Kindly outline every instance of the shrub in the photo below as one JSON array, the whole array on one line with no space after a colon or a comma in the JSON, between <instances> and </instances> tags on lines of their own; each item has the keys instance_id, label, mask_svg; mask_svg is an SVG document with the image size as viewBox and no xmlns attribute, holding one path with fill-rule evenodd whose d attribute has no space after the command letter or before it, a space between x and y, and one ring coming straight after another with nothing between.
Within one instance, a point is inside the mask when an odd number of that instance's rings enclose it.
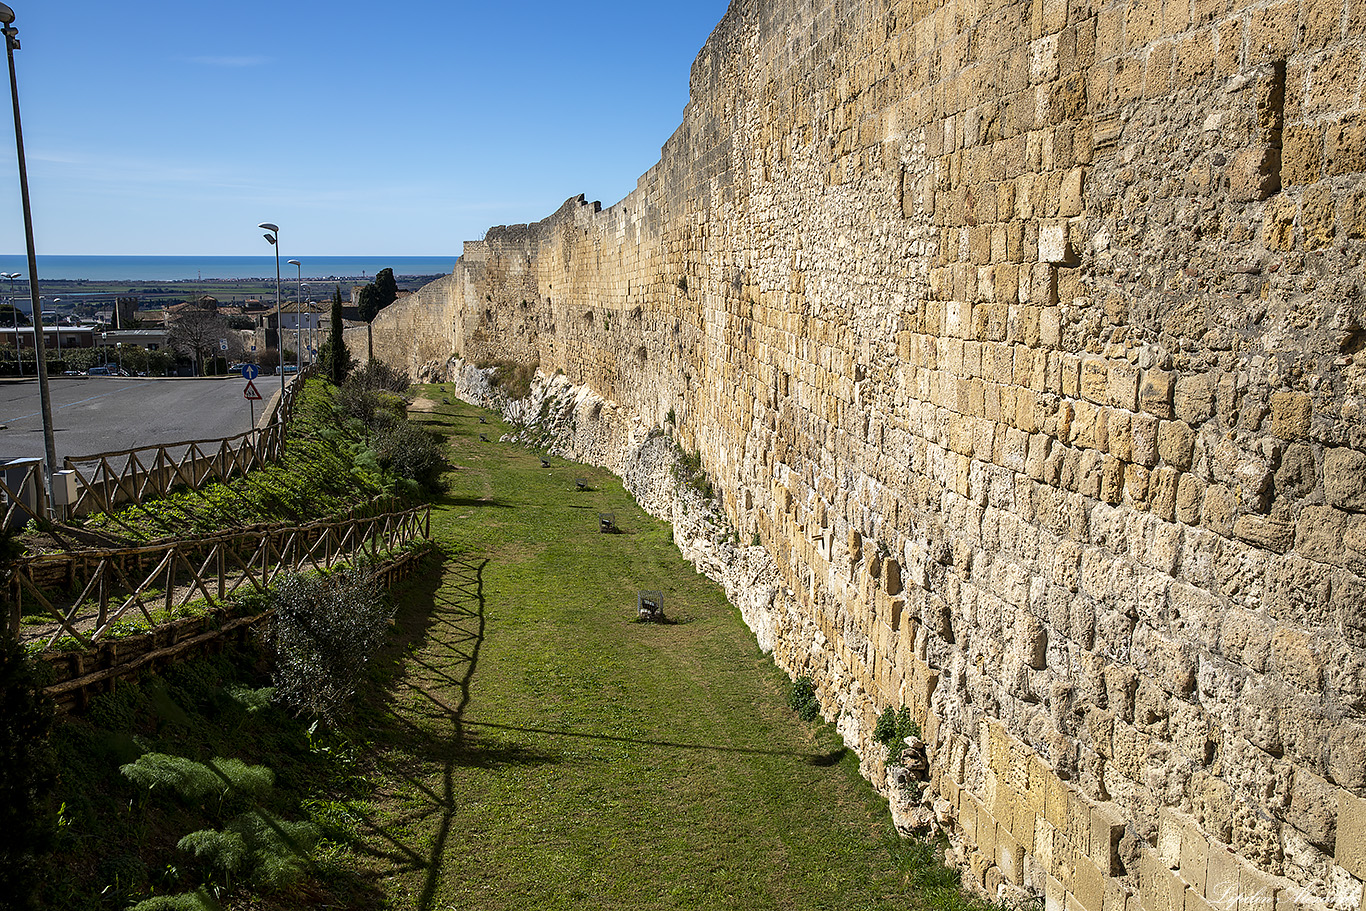
<instances>
[{"instance_id":1,"label":"shrub","mask_svg":"<svg viewBox=\"0 0 1366 911\"><path fill-rule=\"evenodd\" d=\"M793 680L789 696L789 705L804 721L814 721L820 714L820 706L817 699L812 678L805 676L801 676Z\"/></svg>"},{"instance_id":2,"label":"shrub","mask_svg":"<svg viewBox=\"0 0 1366 911\"><path fill-rule=\"evenodd\" d=\"M411 385L411 379L405 371L397 370L380 361L370 361L365 366L355 370L348 376L345 385L352 385L362 388L399 394L406 392Z\"/></svg>"},{"instance_id":3,"label":"shrub","mask_svg":"<svg viewBox=\"0 0 1366 911\"><path fill-rule=\"evenodd\" d=\"M352 694L371 655L381 646L393 612L383 588L364 566L336 571L330 575L306 574L286 576L274 586L272 599L276 611L269 635L275 654L273 674L276 700L293 712L334 720Z\"/></svg>"},{"instance_id":4,"label":"shrub","mask_svg":"<svg viewBox=\"0 0 1366 911\"><path fill-rule=\"evenodd\" d=\"M905 705L896 710L889 706L880 715L874 729L873 738L887 749L887 765L898 765L906 747L905 739L909 737L920 737L920 729L917 723L912 720L909 709Z\"/></svg>"},{"instance_id":5,"label":"shrub","mask_svg":"<svg viewBox=\"0 0 1366 911\"><path fill-rule=\"evenodd\" d=\"M231 793L244 795L263 794L274 785L274 775L269 768L262 766L250 766L236 759L212 759L207 764L172 755L159 753L146 753L133 762L120 767L121 773L130 780L150 791L171 790L190 800L197 800L213 796L222 798Z\"/></svg>"},{"instance_id":6,"label":"shrub","mask_svg":"<svg viewBox=\"0 0 1366 911\"><path fill-rule=\"evenodd\" d=\"M493 367L489 379L490 386L501 389L514 401L524 399L530 394L532 381L540 363L520 364L513 361L504 360L485 365Z\"/></svg>"},{"instance_id":7,"label":"shrub","mask_svg":"<svg viewBox=\"0 0 1366 911\"><path fill-rule=\"evenodd\" d=\"M378 432L370 444L376 453L379 467L395 476L416 482L424 491L434 492L440 489L440 476L446 464L443 442L440 437L416 425L405 421L389 425Z\"/></svg>"}]
</instances>

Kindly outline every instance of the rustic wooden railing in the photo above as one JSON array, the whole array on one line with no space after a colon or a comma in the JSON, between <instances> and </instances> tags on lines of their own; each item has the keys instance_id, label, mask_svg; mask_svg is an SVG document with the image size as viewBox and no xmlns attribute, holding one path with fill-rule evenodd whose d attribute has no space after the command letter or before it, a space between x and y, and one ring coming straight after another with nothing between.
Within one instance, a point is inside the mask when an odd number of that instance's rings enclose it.
<instances>
[{"instance_id":1,"label":"rustic wooden railing","mask_svg":"<svg viewBox=\"0 0 1366 911\"><path fill-rule=\"evenodd\" d=\"M270 423L264 427L223 439L185 441L65 458L64 467L76 473L77 496L70 509L70 515L79 516L111 511L118 505L131 502L140 505L146 500L163 496L177 487L184 486L197 490L207 483L230 480L278 460L284 453L288 426L293 416L298 393L306 380L316 372L315 365L310 365L284 390Z\"/></svg>"},{"instance_id":2,"label":"rustic wooden railing","mask_svg":"<svg viewBox=\"0 0 1366 911\"><path fill-rule=\"evenodd\" d=\"M22 621L26 598L41 609L34 614L44 619L45 648L66 635L87 646L106 636L114 625L136 610L151 624L163 622L177 609L201 599L210 608L221 605L230 596L244 588L264 591L280 573L332 567L366 555L375 558L430 539L430 504L403 510L366 514L296 526L265 525L191 540L171 540L140 546L27 556L14 561L0 575L0 584L8 602L10 630L24 639Z\"/></svg>"}]
</instances>

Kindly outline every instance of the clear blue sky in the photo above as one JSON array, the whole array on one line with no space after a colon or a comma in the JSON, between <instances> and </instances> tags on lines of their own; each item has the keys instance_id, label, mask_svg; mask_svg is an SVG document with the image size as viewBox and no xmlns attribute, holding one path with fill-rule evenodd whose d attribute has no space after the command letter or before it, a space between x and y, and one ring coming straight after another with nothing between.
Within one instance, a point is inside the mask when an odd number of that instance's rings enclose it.
<instances>
[{"instance_id":1,"label":"clear blue sky","mask_svg":"<svg viewBox=\"0 0 1366 911\"><path fill-rule=\"evenodd\" d=\"M241 0L235 3L11 0L22 46L16 57L38 253L248 255L269 250L255 224L276 222L287 255L452 255L489 225L540 219L578 192L609 205L630 192L682 118L692 61L725 11L726 0L609 0L602 2L411 0L363 4L345 0ZM21 253L24 248L11 119L6 94L0 126L0 252Z\"/></svg>"}]
</instances>

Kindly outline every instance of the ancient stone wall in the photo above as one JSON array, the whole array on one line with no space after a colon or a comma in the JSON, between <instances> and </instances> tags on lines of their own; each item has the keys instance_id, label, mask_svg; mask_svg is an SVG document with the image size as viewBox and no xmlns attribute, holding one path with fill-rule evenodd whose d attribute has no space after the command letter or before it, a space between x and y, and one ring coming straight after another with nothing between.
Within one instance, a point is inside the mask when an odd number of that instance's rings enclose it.
<instances>
[{"instance_id":1,"label":"ancient stone wall","mask_svg":"<svg viewBox=\"0 0 1366 911\"><path fill-rule=\"evenodd\" d=\"M782 574L774 653L791 671L816 677L826 710L867 750L875 713L905 703L922 719L937 792L973 846L972 871L987 888L1031 887L1054 911L1280 911L1294 906L1360 909L1366 868L1366 323L1366 114L1362 106L1366 0L736 0L695 61L684 121L633 193L608 209L574 200L539 224L489 230L441 289L386 310L386 358L440 372L447 358L533 361L698 450L741 537L756 535Z\"/></svg>"}]
</instances>

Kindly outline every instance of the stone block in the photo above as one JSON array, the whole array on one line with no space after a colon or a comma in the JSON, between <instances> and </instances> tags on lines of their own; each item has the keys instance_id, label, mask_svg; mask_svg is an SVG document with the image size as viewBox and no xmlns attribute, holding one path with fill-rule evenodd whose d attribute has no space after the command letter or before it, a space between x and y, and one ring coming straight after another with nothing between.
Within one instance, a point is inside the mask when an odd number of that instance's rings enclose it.
<instances>
[{"instance_id":1,"label":"stone block","mask_svg":"<svg viewBox=\"0 0 1366 911\"><path fill-rule=\"evenodd\" d=\"M1312 184L1321 178L1322 168L1323 129L1315 124L1295 124L1285 128L1283 136L1281 175L1284 183L1291 186Z\"/></svg>"},{"instance_id":2,"label":"stone block","mask_svg":"<svg viewBox=\"0 0 1366 911\"><path fill-rule=\"evenodd\" d=\"M1080 385L1080 396L1100 406L1106 404L1108 399L1109 385L1109 368L1108 363L1104 358L1088 357L1081 360Z\"/></svg>"},{"instance_id":3,"label":"stone block","mask_svg":"<svg viewBox=\"0 0 1366 911\"><path fill-rule=\"evenodd\" d=\"M1296 526L1295 550L1308 559L1341 565L1343 561L1343 544L1347 531L1348 513L1328 506L1306 506L1300 510Z\"/></svg>"},{"instance_id":4,"label":"stone block","mask_svg":"<svg viewBox=\"0 0 1366 911\"><path fill-rule=\"evenodd\" d=\"M1126 362L1111 364L1109 371L1108 394L1108 403L1114 407L1130 411L1138 409L1139 385L1139 370Z\"/></svg>"},{"instance_id":5,"label":"stone block","mask_svg":"<svg viewBox=\"0 0 1366 911\"><path fill-rule=\"evenodd\" d=\"M1280 170L1281 150L1269 145L1244 150L1234 155L1228 169L1230 200L1237 202L1252 202L1267 199L1281 189Z\"/></svg>"},{"instance_id":6,"label":"stone block","mask_svg":"<svg viewBox=\"0 0 1366 911\"><path fill-rule=\"evenodd\" d=\"M1325 498L1330 505L1346 510L1366 511L1366 453L1343 447L1325 449L1323 475Z\"/></svg>"},{"instance_id":7,"label":"stone block","mask_svg":"<svg viewBox=\"0 0 1366 911\"><path fill-rule=\"evenodd\" d=\"M1207 861L1204 894L1207 901L1215 911L1238 911L1241 883L1240 865L1236 857L1230 849L1221 845L1210 845Z\"/></svg>"},{"instance_id":8,"label":"stone block","mask_svg":"<svg viewBox=\"0 0 1366 911\"><path fill-rule=\"evenodd\" d=\"M1272 433L1284 440L1296 440L1308 437L1312 415L1312 400L1309 395L1297 392L1279 392L1272 394L1270 402L1272 422Z\"/></svg>"},{"instance_id":9,"label":"stone block","mask_svg":"<svg viewBox=\"0 0 1366 911\"><path fill-rule=\"evenodd\" d=\"M1337 864L1356 878L1366 880L1366 800L1345 791L1338 791L1338 804L1336 838L1334 857Z\"/></svg>"},{"instance_id":10,"label":"stone block","mask_svg":"<svg viewBox=\"0 0 1366 911\"><path fill-rule=\"evenodd\" d=\"M1290 806L1286 815L1286 821L1302 833L1309 843L1326 852L1333 851L1337 832L1339 807L1338 796L1340 789L1335 788L1322 778L1303 768L1295 770L1291 792Z\"/></svg>"},{"instance_id":11,"label":"stone block","mask_svg":"<svg viewBox=\"0 0 1366 911\"><path fill-rule=\"evenodd\" d=\"M1150 369L1143 372L1139 393L1139 405L1142 410L1159 418L1168 419L1174 417L1173 396L1175 385L1175 376L1171 371Z\"/></svg>"},{"instance_id":12,"label":"stone block","mask_svg":"<svg viewBox=\"0 0 1366 911\"><path fill-rule=\"evenodd\" d=\"M1092 810L1090 853L1090 857L1103 876L1108 878L1123 875L1124 871L1120 856L1120 843L1124 836L1125 826L1119 813L1110 806L1097 806Z\"/></svg>"},{"instance_id":13,"label":"stone block","mask_svg":"<svg viewBox=\"0 0 1366 911\"><path fill-rule=\"evenodd\" d=\"M1343 721L1338 724L1329 741L1327 769L1330 778L1340 786L1352 791L1366 790L1366 723L1355 721Z\"/></svg>"},{"instance_id":14,"label":"stone block","mask_svg":"<svg viewBox=\"0 0 1366 911\"><path fill-rule=\"evenodd\" d=\"M1193 454L1194 436L1190 426L1181 421L1161 421L1158 430L1158 451L1163 462L1172 467L1185 471L1191 467Z\"/></svg>"},{"instance_id":15,"label":"stone block","mask_svg":"<svg viewBox=\"0 0 1366 911\"><path fill-rule=\"evenodd\" d=\"M1104 881L1100 870L1087 856L1077 856L1075 863L1075 870L1071 891L1085 911L1103 911Z\"/></svg>"},{"instance_id":16,"label":"stone block","mask_svg":"<svg viewBox=\"0 0 1366 911\"><path fill-rule=\"evenodd\" d=\"M997 829L996 862L1006 880L1017 886L1024 885L1024 849L1011 833L1001 828Z\"/></svg>"},{"instance_id":17,"label":"stone block","mask_svg":"<svg viewBox=\"0 0 1366 911\"><path fill-rule=\"evenodd\" d=\"M1181 839L1179 869L1182 879L1202 895L1204 894L1209 850L1209 841L1199 827L1192 822L1181 828Z\"/></svg>"},{"instance_id":18,"label":"stone block","mask_svg":"<svg viewBox=\"0 0 1366 911\"><path fill-rule=\"evenodd\" d=\"M1058 264L1067 264L1075 259L1069 237L1068 224L1064 221L1040 224L1038 247L1038 259L1039 263Z\"/></svg>"},{"instance_id":19,"label":"stone block","mask_svg":"<svg viewBox=\"0 0 1366 911\"><path fill-rule=\"evenodd\" d=\"M1295 244L1295 224L1298 214L1298 206L1293 199L1277 198L1267 205L1263 215L1262 236L1262 243L1271 250L1286 251L1293 249Z\"/></svg>"},{"instance_id":20,"label":"stone block","mask_svg":"<svg viewBox=\"0 0 1366 911\"><path fill-rule=\"evenodd\" d=\"M1179 375L1175 385L1173 405L1174 417L1191 425L1197 425L1212 416L1215 396L1215 382L1209 374Z\"/></svg>"},{"instance_id":21,"label":"stone block","mask_svg":"<svg viewBox=\"0 0 1366 911\"><path fill-rule=\"evenodd\" d=\"M1356 113L1349 113L1327 128L1324 163L1325 176L1338 176L1359 173L1366 170L1366 118Z\"/></svg>"},{"instance_id":22,"label":"stone block","mask_svg":"<svg viewBox=\"0 0 1366 911\"><path fill-rule=\"evenodd\" d=\"M1145 467L1151 468L1156 465L1158 458L1158 419L1150 415L1136 414L1131 417L1131 453L1133 461Z\"/></svg>"},{"instance_id":23,"label":"stone block","mask_svg":"<svg viewBox=\"0 0 1366 911\"><path fill-rule=\"evenodd\" d=\"M1237 516L1232 533L1238 538L1257 547L1277 553L1285 553L1291 549L1295 535L1295 526L1291 523L1250 514Z\"/></svg>"}]
</instances>

